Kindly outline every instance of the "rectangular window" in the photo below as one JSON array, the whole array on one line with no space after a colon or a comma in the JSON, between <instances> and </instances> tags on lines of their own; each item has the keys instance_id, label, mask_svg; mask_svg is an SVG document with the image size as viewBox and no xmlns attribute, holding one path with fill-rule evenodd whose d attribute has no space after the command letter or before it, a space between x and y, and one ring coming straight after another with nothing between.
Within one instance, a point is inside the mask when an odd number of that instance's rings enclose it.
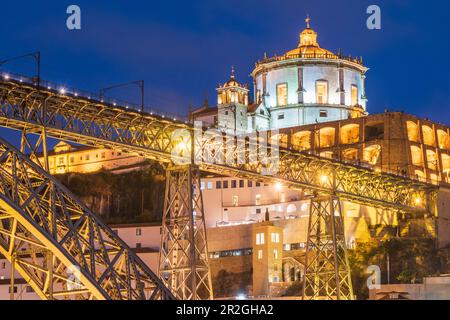
<instances>
[{"instance_id":1,"label":"rectangular window","mask_svg":"<svg viewBox=\"0 0 450 320\"><path fill-rule=\"evenodd\" d=\"M275 232L271 233L271 241L274 243L279 243L279 233L273 233Z\"/></svg>"},{"instance_id":2,"label":"rectangular window","mask_svg":"<svg viewBox=\"0 0 450 320\"><path fill-rule=\"evenodd\" d=\"M256 214L260 214L261 212L261 208L257 208L256 210Z\"/></svg>"},{"instance_id":3,"label":"rectangular window","mask_svg":"<svg viewBox=\"0 0 450 320\"><path fill-rule=\"evenodd\" d=\"M273 250L274 259L278 259L278 250L276 249Z\"/></svg>"},{"instance_id":4,"label":"rectangular window","mask_svg":"<svg viewBox=\"0 0 450 320\"><path fill-rule=\"evenodd\" d=\"M239 187L242 188L244 187L244 180L239 180Z\"/></svg>"},{"instance_id":5,"label":"rectangular window","mask_svg":"<svg viewBox=\"0 0 450 320\"><path fill-rule=\"evenodd\" d=\"M138 249L142 248L142 244L140 243L136 243L136 249Z\"/></svg>"},{"instance_id":6,"label":"rectangular window","mask_svg":"<svg viewBox=\"0 0 450 320\"><path fill-rule=\"evenodd\" d=\"M203 190L205 189L205 182L201 182L200 189Z\"/></svg>"},{"instance_id":7,"label":"rectangular window","mask_svg":"<svg viewBox=\"0 0 450 320\"><path fill-rule=\"evenodd\" d=\"M281 84L277 84L276 88L277 92L277 105L279 106L283 106L287 105L287 83L283 83Z\"/></svg>"},{"instance_id":8,"label":"rectangular window","mask_svg":"<svg viewBox=\"0 0 450 320\"><path fill-rule=\"evenodd\" d=\"M255 197L255 205L260 205L261 203L261 195L259 194L258 193Z\"/></svg>"},{"instance_id":9,"label":"rectangular window","mask_svg":"<svg viewBox=\"0 0 450 320\"><path fill-rule=\"evenodd\" d=\"M237 181L236 180L232 180L231 183L231 188L236 188L237 184Z\"/></svg>"},{"instance_id":10,"label":"rectangular window","mask_svg":"<svg viewBox=\"0 0 450 320\"><path fill-rule=\"evenodd\" d=\"M252 185L252 181L248 181L247 185L248 185L249 188L251 188L253 184Z\"/></svg>"},{"instance_id":11,"label":"rectangular window","mask_svg":"<svg viewBox=\"0 0 450 320\"><path fill-rule=\"evenodd\" d=\"M320 112L319 116L322 118L329 116L328 115L326 110L320 110Z\"/></svg>"},{"instance_id":12,"label":"rectangular window","mask_svg":"<svg viewBox=\"0 0 450 320\"><path fill-rule=\"evenodd\" d=\"M0 268L5 269L6 269L6 262L2 262L1 266L3 266Z\"/></svg>"},{"instance_id":13,"label":"rectangular window","mask_svg":"<svg viewBox=\"0 0 450 320\"><path fill-rule=\"evenodd\" d=\"M59 158L58 159L58 164L63 164L64 163L64 159L65 158L61 157Z\"/></svg>"},{"instance_id":14,"label":"rectangular window","mask_svg":"<svg viewBox=\"0 0 450 320\"><path fill-rule=\"evenodd\" d=\"M232 202L233 206L237 207L239 204L239 197L235 195L235 196L232 197Z\"/></svg>"},{"instance_id":15,"label":"rectangular window","mask_svg":"<svg viewBox=\"0 0 450 320\"><path fill-rule=\"evenodd\" d=\"M104 152L101 153L101 158L104 159L106 158L106 153Z\"/></svg>"},{"instance_id":16,"label":"rectangular window","mask_svg":"<svg viewBox=\"0 0 450 320\"><path fill-rule=\"evenodd\" d=\"M72 157L74 156L70 157L70 163L73 164L74 162L74 157Z\"/></svg>"},{"instance_id":17,"label":"rectangular window","mask_svg":"<svg viewBox=\"0 0 450 320\"><path fill-rule=\"evenodd\" d=\"M353 106L357 106L359 104L358 93L358 87L356 85L352 85L351 90L351 105Z\"/></svg>"},{"instance_id":18,"label":"rectangular window","mask_svg":"<svg viewBox=\"0 0 450 320\"><path fill-rule=\"evenodd\" d=\"M220 181L216 181L216 189L221 189L222 187L222 182Z\"/></svg>"},{"instance_id":19,"label":"rectangular window","mask_svg":"<svg viewBox=\"0 0 450 320\"><path fill-rule=\"evenodd\" d=\"M90 160L90 155L86 155L85 158L86 160Z\"/></svg>"},{"instance_id":20,"label":"rectangular window","mask_svg":"<svg viewBox=\"0 0 450 320\"><path fill-rule=\"evenodd\" d=\"M260 115L265 115L264 110L261 109L260 111Z\"/></svg>"},{"instance_id":21,"label":"rectangular window","mask_svg":"<svg viewBox=\"0 0 450 320\"><path fill-rule=\"evenodd\" d=\"M213 189L213 185L212 181L208 181L207 184L207 189L209 190Z\"/></svg>"},{"instance_id":22,"label":"rectangular window","mask_svg":"<svg viewBox=\"0 0 450 320\"><path fill-rule=\"evenodd\" d=\"M262 250L258 250L258 259L262 259L263 257L263 251Z\"/></svg>"},{"instance_id":23,"label":"rectangular window","mask_svg":"<svg viewBox=\"0 0 450 320\"><path fill-rule=\"evenodd\" d=\"M256 187L260 187L261 183L260 182L256 182Z\"/></svg>"},{"instance_id":24,"label":"rectangular window","mask_svg":"<svg viewBox=\"0 0 450 320\"><path fill-rule=\"evenodd\" d=\"M34 291L32 287L30 286L26 286L26 292L29 293L33 293Z\"/></svg>"},{"instance_id":25,"label":"rectangular window","mask_svg":"<svg viewBox=\"0 0 450 320\"><path fill-rule=\"evenodd\" d=\"M280 115L279 113L277 119L279 120L283 120L284 118L284 113L280 113Z\"/></svg>"},{"instance_id":26,"label":"rectangular window","mask_svg":"<svg viewBox=\"0 0 450 320\"><path fill-rule=\"evenodd\" d=\"M257 234L256 235L256 245L263 245L265 241L264 240L264 233L259 233Z\"/></svg>"},{"instance_id":27,"label":"rectangular window","mask_svg":"<svg viewBox=\"0 0 450 320\"><path fill-rule=\"evenodd\" d=\"M136 236L141 236L142 232L141 228L136 228Z\"/></svg>"},{"instance_id":28,"label":"rectangular window","mask_svg":"<svg viewBox=\"0 0 450 320\"><path fill-rule=\"evenodd\" d=\"M17 293L17 286L14 286L13 288L13 292L16 293ZM11 293L11 287L8 287L9 291L8 289L8 293Z\"/></svg>"},{"instance_id":29,"label":"rectangular window","mask_svg":"<svg viewBox=\"0 0 450 320\"><path fill-rule=\"evenodd\" d=\"M225 111L225 115L228 115L228 111Z\"/></svg>"},{"instance_id":30,"label":"rectangular window","mask_svg":"<svg viewBox=\"0 0 450 320\"><path fill-rule=\"evenodd\" d=\"M224 181L223 182L223 188L226 189L228 188L228 180Z\"/></svg>"},{"instance_id":31,"label":"rectangular window","mask_svg":"<svg viewBox=\"0 0 450 320\"><path fill-rule=\"evenodd\" d=\"M317 81L316 84L316 102L319 104L327 104L328 102L328 83L325 81Z\"/></svg>"}]
</instances>

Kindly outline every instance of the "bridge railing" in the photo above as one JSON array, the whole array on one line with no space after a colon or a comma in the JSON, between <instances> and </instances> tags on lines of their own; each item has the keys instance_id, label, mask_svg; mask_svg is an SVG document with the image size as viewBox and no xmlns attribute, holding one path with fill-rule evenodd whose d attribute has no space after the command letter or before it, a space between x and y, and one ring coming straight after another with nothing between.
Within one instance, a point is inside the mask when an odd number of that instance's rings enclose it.
<instances>
[{"instance_id":1,"label":"bridge railing","mask_svg":"<svg viewBox=\"0 0 450 320\"><path fill-rule=\"evenodd\" d=\"M141 113L141 106L132 102L100 95L100 94L68 86L45 80L14 73L2 71L0 76L5 80L12 80L30 85L57 93L86 99L111 106L112 107L130 109ZM187 116L171 112L161 110L148 106L144 106L144 112L152 115L156 115L177 121L183 121L187 122Z\"/></svg>"}]
</instances>

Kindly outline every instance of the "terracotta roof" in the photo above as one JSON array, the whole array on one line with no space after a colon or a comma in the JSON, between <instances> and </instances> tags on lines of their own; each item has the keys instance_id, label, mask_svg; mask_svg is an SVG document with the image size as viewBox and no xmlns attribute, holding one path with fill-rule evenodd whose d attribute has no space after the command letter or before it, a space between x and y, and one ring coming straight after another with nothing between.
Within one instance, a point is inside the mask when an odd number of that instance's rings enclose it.
<instances>
[{"instance_id":1,"label":"terracotta roof","mask_svg":"<svg viewBox=\"0 0 450 320\"><path fill-rule=\"evenodd\" d=\"M259 105L260 104L253 103L255 104L249 104L248 107L248 113L252 113L256 111Z\"/></svg>"}]
</instances>

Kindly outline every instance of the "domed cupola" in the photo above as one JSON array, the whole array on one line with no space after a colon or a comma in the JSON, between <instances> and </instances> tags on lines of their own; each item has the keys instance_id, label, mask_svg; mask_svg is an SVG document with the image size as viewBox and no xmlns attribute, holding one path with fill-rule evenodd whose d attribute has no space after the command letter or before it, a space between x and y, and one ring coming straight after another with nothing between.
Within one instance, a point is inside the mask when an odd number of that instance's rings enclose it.
<instances>
[{"instance_id":1,"label":"domed cupola","mask_svg":"<svg viewBox=\"0 0 450 320\"><path fill-rule=\"evenodd\" d=\"M257 62L252 73L254 88L254 99L258 104L257 111L251 120L252 125L250 129L262 128L273 129L292 127L330 121L341 120L366 115L365 75L368 69L362 65L362 59L336 54L331 51L324 49L319 45L317 32L311 28L309 15L306 19L306 28L300 34L300 40L297 47L280 56L267 57Z\"/></svg>"},{"instance_id":2,"label":"domed cupola","mask_svg":"<svg viewBox=\"0 0 450 320\"><path fill-rule=\"evenodd\" d=\"M285 54L288 56L298 55L304 57L320 57L334 59L338 57L332 52L327 50L320 47L317 40L318 36L317 32L310 28L310 20L309 16L305 19L307 28L300 33L300 40L297 48L289 51Z\"/></svg>"}]
</instances>

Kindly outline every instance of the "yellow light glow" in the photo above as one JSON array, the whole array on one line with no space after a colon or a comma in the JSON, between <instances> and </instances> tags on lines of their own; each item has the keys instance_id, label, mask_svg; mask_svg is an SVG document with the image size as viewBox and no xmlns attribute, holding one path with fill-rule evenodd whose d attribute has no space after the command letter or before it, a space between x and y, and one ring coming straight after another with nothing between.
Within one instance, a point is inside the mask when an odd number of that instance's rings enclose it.
<instances>
[{"instance_id":1,"label":"yellow light glow","mask_svg":"<svg viewBox=\"0 0 450 320\"><path fill-rule=\"evenodd\" d=\"M275 184L275 186L276 190L280 191L282 188L283 187L281 183L279 183L279 182Z\"/></svg>"},{"instance_id":2,"label":"yellow light glow","mask_svg":"<svg viewBox=\"0 0 450 320\"><path fill-rule=\"evenodd\" d=\"M421 205L422 203L422 199L420 197L416 197L415 200L415 204L417 205Z\"/></svg>"},{"instance_id":3,"label":"yellow light glow","mask_svg":"<svg viewBox=\"0 0 450 320\"><path fill-rule=\"evenodd\" d=\"M321 183L327 183L328 181L328 176L326 175L321 175L320 179Z\"/></svg>"}]
</instances>

